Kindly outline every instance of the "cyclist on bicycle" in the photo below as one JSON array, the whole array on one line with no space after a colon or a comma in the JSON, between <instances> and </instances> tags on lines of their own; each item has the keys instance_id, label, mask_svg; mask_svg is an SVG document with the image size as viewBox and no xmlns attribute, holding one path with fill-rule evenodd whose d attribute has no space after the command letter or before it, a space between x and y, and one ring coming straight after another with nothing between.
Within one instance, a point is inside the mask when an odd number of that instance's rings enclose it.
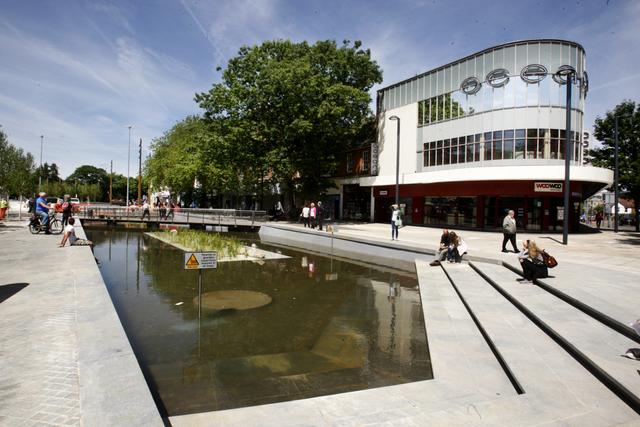
<instances>
[{"instance_id":1,"label":"cyclist on bicycle","mask_svg":"<svg viewBox=\"0 0 640 427\"><path fill-rule=\"evenodd\" d=\"M46 192L40 192L37 200L36 201L36 213L40 218L41 223L45 228L45 234L51 234L49 228L49 206L46 199Z\"/></svg>"}]
</instances>

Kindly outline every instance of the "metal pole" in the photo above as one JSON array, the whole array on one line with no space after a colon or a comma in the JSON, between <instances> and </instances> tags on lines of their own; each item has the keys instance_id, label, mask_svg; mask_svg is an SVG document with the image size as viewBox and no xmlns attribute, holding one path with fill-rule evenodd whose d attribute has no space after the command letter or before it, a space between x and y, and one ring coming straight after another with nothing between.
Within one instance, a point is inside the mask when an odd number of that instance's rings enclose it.
<instances>
[{"instance_id":1,"label":"metal pole","mask_svg":"<svg viewBox=\"0 0 640 427\"><path fill-rule=\"evenodd\" d=\"M619 146L618 139L619 141L618 121L617 112L615 118L614 140L615 144L614 155L614 232L618 234L618 226L619 222L618 213L619 193L618 176L618 162Z\"/></svg>"},{"instance_id":2,"label":"metal pole","mask_svg":"<svg viewBox=\"0 0 640 427\"><path fill-rule=\"evenodd\" d=\"M111 159L110 164L110 168L109 187L109 203L111 206L112 202L112 187L113 169L113 162Z\"/></svg>"},{"instance_id":3,"label":"metal pole","mask_svg":"<svg viewBox=\"0 0 640 427\"><path fill-rule=\"evenodd\" d=\"M202 297L202 269L198 269L198 355L200 358L201 344L201 319Z\"/></svg>"},{"instance_id":4,"label":"metal pole","mask_svg":"<svg viewBox=\"0 0 640 427\"><path fill-rule=\"evenodd\" d=\"M126 206L129 207L129 185L130 165L130 152L131 134L131 130L132 126L128 126L129 134L128 146L127 163L127 172L126 199Z\"/></svg>"},{"instance_id":5,"label":"metal pole","mask_svg":"<svg viewBox=\"0 0 640 427\"><path fill-rule=\"evenodd\" d=\"M399 206L399 169L400 141L400 122L401 124L400 118L397 118L397 145L396 168L396 173L395 196L395 204Z\"/></svg>"},{"instance_id":6,"label":"metal pole","mask_svg":"<svg viewBox=\"0 0 640 427\"><path fill-rule=\"evenodd\" d=\"M42 134L41 137L41 141L40 160L40 165L39 182L38 187L39 191L42 191L42 187L41 186L42 182L43 164L43 140L44 136Z\"/></svg>"},{"instance_id":7,"label":"metal pole","mask_svg":"<svg viewBox=\"0 0 640 427\"><path fill-rule=\"evenodd\" d=\"M141 163L142 143L142 138L140 138L139 145L139 165L138 186L138 195L137 204L141 206L142 190L142 184L141 167Z\"/></svg>"},{"instance_id":8,"label":"metal pole","mask_svg":"<svg viewBox=\"0 0 640 427\"><path fill-rule=\"evenodd\" d=\"M572 80L572 74L567 74L566 115L565 146L565 171L564 190L563 235L563 244L567 246L568 242L569 217L570 197L570 164L572 149L571 118L571 102Z\"/></svg>"}]
</instances>

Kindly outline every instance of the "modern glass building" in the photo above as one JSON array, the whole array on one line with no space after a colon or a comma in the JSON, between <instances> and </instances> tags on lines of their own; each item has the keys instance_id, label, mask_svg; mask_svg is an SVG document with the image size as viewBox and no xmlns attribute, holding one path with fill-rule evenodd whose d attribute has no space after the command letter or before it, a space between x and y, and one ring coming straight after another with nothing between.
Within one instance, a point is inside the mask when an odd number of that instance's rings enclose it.
<instances>
[{"instance_id":1,"label":"modern glass building","mask_svg":"<svg viewBox=\"0 0 640 427\"><path fill-rule=\"evenodd\" d=\"M513 209L521 226L529 230L561 230L563 214L564 156L566 143L571 143L571 228L578 227L578 203L612 182L612 171L583 164L583 118L589 83L583 46L573 42L543 39L514 42L489 48L430 71L379 90L377 96L378 138L368 149L347 154L338 183L343 218L357 216L387 223L390 205L395 201L397 126L400 126L399 155L400 199L406 206L405 223L480 229L500 229L505 210ZM572 132L566 134L566 71L574 72L571 103Z\"/></svg>"}]
</instances>

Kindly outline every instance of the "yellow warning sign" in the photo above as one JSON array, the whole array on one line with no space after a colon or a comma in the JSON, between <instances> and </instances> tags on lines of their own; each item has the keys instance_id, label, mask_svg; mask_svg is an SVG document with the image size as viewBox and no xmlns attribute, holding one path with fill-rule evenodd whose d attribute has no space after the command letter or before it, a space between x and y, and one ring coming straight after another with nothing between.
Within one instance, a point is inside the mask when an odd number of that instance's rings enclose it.
<instances>
[{"instance_id":1,"label":"yellow warning sign","mask_svg":"<svg viewBox=\"0 0 640 427\"><path fill-rule=\"evenodd\" d=\"M208 269L217 267L217 252L185 252L184 255L184 269Z\"/></svg>"},{"instance_id":2,"label":"yellow warning sign","mask_svg":"<svg viewBox=\"0 0 640 427\"><path fill-rule=\"evenodd\" d=\"M197 269L199 265L199 263L197 259L196 258L195 254L192 253L186 262L185 265L186 268Z\"/></svg>"}]
</instances>

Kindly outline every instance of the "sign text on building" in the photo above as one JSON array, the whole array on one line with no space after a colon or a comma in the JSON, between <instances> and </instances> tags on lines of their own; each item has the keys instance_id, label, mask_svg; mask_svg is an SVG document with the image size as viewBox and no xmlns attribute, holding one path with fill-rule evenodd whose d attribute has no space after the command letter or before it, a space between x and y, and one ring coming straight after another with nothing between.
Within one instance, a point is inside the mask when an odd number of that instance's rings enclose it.
<instances>
[{"instance_id":1,"label":"sign text on building","mask_svg":"<svg viewBox=\"0 0 640 427\"><path fill-rule=\"evenodd\" d=\"M563 192L563 183L553 182L535 182L534 185L534 192Z\"/></svg>"}]
</instances>

